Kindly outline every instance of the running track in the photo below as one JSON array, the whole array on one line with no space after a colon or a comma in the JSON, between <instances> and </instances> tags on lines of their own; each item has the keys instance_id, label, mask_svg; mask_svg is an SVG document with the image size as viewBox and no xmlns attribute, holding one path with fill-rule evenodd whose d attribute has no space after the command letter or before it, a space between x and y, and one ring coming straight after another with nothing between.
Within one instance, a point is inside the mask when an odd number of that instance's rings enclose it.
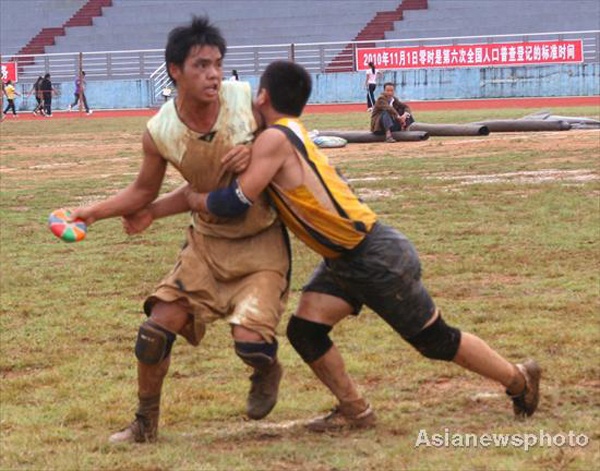
<instances>
[{"instance_id":1,"label":"running track","mask_svg":"<svg viewBox=\"0 0 600 471\"><path fill-rule=\"evenodd\" d=\"M557 97L523 98L493 99L429 101L418 101L408 102L414 111L449 110L508 108L536 108L559 107L600 106L600 95L590 97ZM84 113L59 111L55 112L52 119L59 118L69 118L82 117L92 119L99 118L135 116L151 116L156 113L157 109L137 109L133 110L97 110L89 116ZM305 113L337 113L366 111L366 105L362 103L358 104L349 104L306 105ZM41 120L46 118L34 116L29 112L20 112L18 120ZM13 120L12 115L8 115L5 122Z\"/></svg>"}]
</instances>

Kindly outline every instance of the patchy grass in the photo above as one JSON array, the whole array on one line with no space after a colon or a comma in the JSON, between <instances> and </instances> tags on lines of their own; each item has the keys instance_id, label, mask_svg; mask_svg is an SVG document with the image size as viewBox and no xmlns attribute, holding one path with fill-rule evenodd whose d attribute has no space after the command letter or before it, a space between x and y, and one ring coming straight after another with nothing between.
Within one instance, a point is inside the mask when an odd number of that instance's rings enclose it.
<instances>
[{"instance_id":1,"label":"patchy grass","mask_svg":"<svg viewBox=\"0 0 600 471\"><path fill-rule=\"evenodd\" d=\"M138 170L144 118L7 122L1 126L0 341L0 470L319 470L592 469L598 461L600 376L598 330L599 135L598 131L493 135L479 138L433 138L424 142L351 146L326 152L386 223L396 226L412 239L421 255L426 283L450 323L479 335L513 361L535 356L545 369L540 409L532 419L517 422L500 387L452 365L431 362L419 356L369 310L343 323L331 334L347 360L348 368L378 412L380 423L375 430L329 435L310 435L298 423L332 407L333 399L282 338L280 351L285 370L279 405L267 419L258 423L245 421L243 411L249 370L234 356L227 325L215 323L200 347L193 349L180 340L174 346L173 363L164 387L160 442L153 446L108 446L105 438L132 419L136 403L136 376L133 346L141 316L141 301L171 267L188 221L186 214L156 223L142 236L127 238L116 219L95 224L82 244L63 244L44 227L51 209L91 202L114 192L130 182ZM480 448L414 448L420 430L443 434L446 429L453 433L578 433L590 437L587 447ZM418 114L422 122L468 122L488 118L517 118L536 110L507 109ZM319 258L294 241L294 291L280 331L295 308L301 287ZM307 128L365 129L366 112L343 115L306 115ZM558 114L597 116L597 108L553 109ZM164 190L172 189L181 180L170 170Z\"/></svg>"}]
</instances>

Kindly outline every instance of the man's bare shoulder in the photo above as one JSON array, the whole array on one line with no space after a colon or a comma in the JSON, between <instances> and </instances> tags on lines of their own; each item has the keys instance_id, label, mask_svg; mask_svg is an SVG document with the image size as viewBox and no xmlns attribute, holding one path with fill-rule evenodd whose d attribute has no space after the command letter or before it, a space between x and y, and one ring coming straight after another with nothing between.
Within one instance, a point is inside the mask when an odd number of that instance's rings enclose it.
<instances>
[{"instance_id":1,"label":"man's bare shoulder","mask_svg":"<svg viewBox=\"0 0 600 471\"><path fill-rule=\"evenodd\" d=\"M256 139L254 145L255 150L258 146L262 150L269 150L280 149L282 145L287 141L285 134L280 130L276 128L266 128Z\"/></svg>"},{"instance_id":2,"label":"man's bare shoulder","mask_svg":"<svg viewBox=\"0 0 600 471\"><path fill-rule=\"evenodd\" d=\"M155 157L159 158L164 159L164 158L160 153L156 144L151 134L147 128L142 135L142 145L143 151L146 156Z\"/></svg>"}]
</instances>

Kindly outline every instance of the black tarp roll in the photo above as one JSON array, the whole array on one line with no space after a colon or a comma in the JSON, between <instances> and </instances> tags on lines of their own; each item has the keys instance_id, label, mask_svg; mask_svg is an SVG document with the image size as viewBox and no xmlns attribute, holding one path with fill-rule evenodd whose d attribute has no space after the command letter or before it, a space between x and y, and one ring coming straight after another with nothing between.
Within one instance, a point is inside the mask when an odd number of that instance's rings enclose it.
<instances>
[{"instance_id":1,"label":"black tarp roll","mask_svg":"<svg viewBox=\"0 0 600 471\"><path fill-rule=\"evenodd\" d=\"M375 134L368 131L330 131L326 130L324 131L319 131L319 136L334 136L346 139L348 143L366 143L385 142L385 136L383 135ZM428 132L416 131L399 131L397 132L391 132L394 139L398 141L418 141L427 140L429 136Z\"/></svg>"},{"instance_id":2,"label":"black tarp roll","mask_svg":"<svg viewBox=\"0 0 600 471\"><path fill-rule=\"evenodd\" d=\"M421 131L426 132L431 136L488 136L490 131L487 126L470 124L465 125L459 124L435 124L415 122L409 126L409 131Z\"/></svg>"},{"instance_id":3,"label":"black tarp roll","mask_svg":"<svg viewBox=\"0 0 600 471\"><path fill-rule=\"evenodd\" d=\"M487 126L490 132L527 132L550 131L563 131L571 129L571 125L562 121L528 120L499 120L471 123L469 124Z\"/></svg>"}]
</instances>

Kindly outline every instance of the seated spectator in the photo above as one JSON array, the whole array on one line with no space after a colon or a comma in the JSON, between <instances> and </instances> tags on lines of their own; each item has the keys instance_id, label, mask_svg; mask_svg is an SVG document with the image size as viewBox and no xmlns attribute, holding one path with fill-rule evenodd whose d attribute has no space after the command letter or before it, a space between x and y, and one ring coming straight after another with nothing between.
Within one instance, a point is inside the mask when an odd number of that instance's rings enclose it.
<instances>
[{"instance_id":1,"label":"seated spectator","mask_svg":"<svg viewBox=\"0 0 600 471\"><path fill-rule=\"evenodd\" d=\"M385 133L386 142L395 142L391 132L404 130L414 122L409 106L401 102L398 98L394 96L395 88L394 84L390 83L385 83L383 92L376 101L371 116L371 132L377 134L381 134Z\"/></svg>"}]
</instances>

